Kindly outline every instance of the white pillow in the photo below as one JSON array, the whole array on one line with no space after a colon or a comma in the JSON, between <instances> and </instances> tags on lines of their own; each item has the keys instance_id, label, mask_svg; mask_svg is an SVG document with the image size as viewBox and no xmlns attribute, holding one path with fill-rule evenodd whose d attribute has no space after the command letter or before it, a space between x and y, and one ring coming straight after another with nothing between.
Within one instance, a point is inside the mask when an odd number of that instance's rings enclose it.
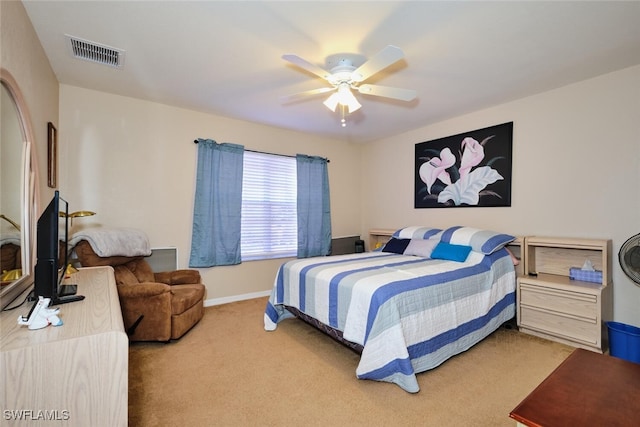
<instances>
[{"instance_id":1,"label":"white pillow","mask_svg":"<svg viewBox=\"0 0 640 427\"><path fill-rule=\"evenodd\" d=\"M423 239L440 238L441 229L431 227L421 226L409 226L397 230L393 233L393 237L399 238L418 239Z\"/></svg>"},{"instance_id":2,"label":"white pillow","mask_svg":"<svg viewBox=\"0 0 640 427\"><path fill-rule=\"evenodd\" d=\"M407 247L404 252L404 255L410 255L422 257L426 258L430 258L432 252L435 247L440 241L436 239L411 239Z\"/></svg>"},{"instance_id":3,"label":"white pillow","mask_svg":"<svg viewBox=\"0 0 640 427\"><path fill-rule=\"evenodd\" d=\"M463 226L455 226L444 230L442 234L441 241L447 243L459 245L466 245L471 246L473 251L489 255L516 239L512 235L495 232L494 231Z\"/></svg>"}]
</instances>

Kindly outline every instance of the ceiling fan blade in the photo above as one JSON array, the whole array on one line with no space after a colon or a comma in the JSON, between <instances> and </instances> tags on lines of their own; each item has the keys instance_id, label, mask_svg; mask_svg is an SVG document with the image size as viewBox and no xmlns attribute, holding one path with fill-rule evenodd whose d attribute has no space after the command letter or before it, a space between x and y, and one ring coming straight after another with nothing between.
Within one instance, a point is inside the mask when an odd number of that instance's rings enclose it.
<instances>
[{"instance_id":1,"label":"ceiling fan blade","mask_svg":"<svg viewBox=\"0 0 640 427\"><path fill-rule=\"evenodd\" d=\"M285 103L295 101L306 97L325 93L335 91L337 87L325 87L297 93L280 97L281 102Z\"/></svg>"},{"instance_id":2,"label":"ceiling fan blade","mask_svg":"<svg viewBox=\"0 0 640 427\"><path fill-rule=\"evenodd\" d=\"M315 65L296 55L292 54L284 54L281 58L309 72L318 76L323 79L327 80L331 76L330 72L325 70L320 67Z\"/></svg>"},{"instance_id":3,"label":"ceiling fan blade","mask_svg":"<svg viewBox=\"0 0 640 427\"><path fill-rule=\"evenodd\" d=\"M367 95L378 96L400 100L405 101L411 101L416 98L417 94L416 91L407 89L397 88L377 85L365 84L357 88L360 93Z\"/></svg>"},{"instance_id":4,"label":"ceiling fan blade","mask_svg":"<svg viewBox=\"0 0 640 427\"><path fill-rule=\"evenodd\" d=\"M355 82L362 82L374 74L389 66L403 58L404 54L402 50L395 46L389 45L355 70L352 72L352 80Z\"/></svg>"}]
</instances>

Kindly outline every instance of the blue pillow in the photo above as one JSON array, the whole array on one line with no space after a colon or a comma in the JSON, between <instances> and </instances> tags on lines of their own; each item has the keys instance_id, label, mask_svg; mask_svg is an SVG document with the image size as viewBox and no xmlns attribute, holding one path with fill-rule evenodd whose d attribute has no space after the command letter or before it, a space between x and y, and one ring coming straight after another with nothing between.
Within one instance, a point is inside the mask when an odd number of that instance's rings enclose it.
<instances>
[{"instance_id":1,"label":"blue pillow","mask_svg":"<svg viewBox=\"0 0 640 427\"><path fill-rule=\"evenodd\" d=\"M451 244L443 242L439 242L431 254L431 259L440 259L460 262L464 262L467 258L472 249L470 246L460 245Z\"/></svg>"},{"instance_id":2,"label":"blue pillow","mask_svg":"<svg viewBox=\"0 0 640 427\"><path fill-rule=\"evenodd\" d=\"M382 250L382 252L388 252L400 254L403 254L409 243L411 239L403 239L391 238L385 245Z\"/></svg>"}]
</instances>

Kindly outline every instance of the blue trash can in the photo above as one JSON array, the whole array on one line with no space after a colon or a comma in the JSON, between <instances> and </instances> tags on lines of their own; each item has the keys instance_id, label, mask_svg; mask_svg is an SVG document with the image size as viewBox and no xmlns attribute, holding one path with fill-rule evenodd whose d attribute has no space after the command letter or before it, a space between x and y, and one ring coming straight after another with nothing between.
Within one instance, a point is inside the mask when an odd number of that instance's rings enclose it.
<instances>
[{"instance_id":1,"label":"blue trash can","mask_svg":"<svg viewBox=\"0 0 640 427\"><path fill-rule=\"evenodd\" d=\"M637 363L640 363L640 328L622 323L614 322L607 322L609 338L610 355L616 357L629 361Z\"/></svg>"}]
</instances>

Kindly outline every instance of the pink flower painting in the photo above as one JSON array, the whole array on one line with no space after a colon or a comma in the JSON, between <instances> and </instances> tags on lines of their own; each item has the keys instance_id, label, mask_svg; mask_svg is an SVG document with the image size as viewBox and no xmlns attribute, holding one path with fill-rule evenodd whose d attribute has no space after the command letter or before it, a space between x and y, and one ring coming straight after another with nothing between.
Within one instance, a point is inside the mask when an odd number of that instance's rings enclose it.
<instances>
[{"instance_id":1,"label":"pink flower painting","mask_svg":"<svg viewBox=\"0 0 640 427\"><path fill-rule=\"evenodd\" d=\"M504 124L438 140L416 144L416 192L415 207L509 206L510 206L511 152L513 122Z\"/></svg>"}]
</instances>

